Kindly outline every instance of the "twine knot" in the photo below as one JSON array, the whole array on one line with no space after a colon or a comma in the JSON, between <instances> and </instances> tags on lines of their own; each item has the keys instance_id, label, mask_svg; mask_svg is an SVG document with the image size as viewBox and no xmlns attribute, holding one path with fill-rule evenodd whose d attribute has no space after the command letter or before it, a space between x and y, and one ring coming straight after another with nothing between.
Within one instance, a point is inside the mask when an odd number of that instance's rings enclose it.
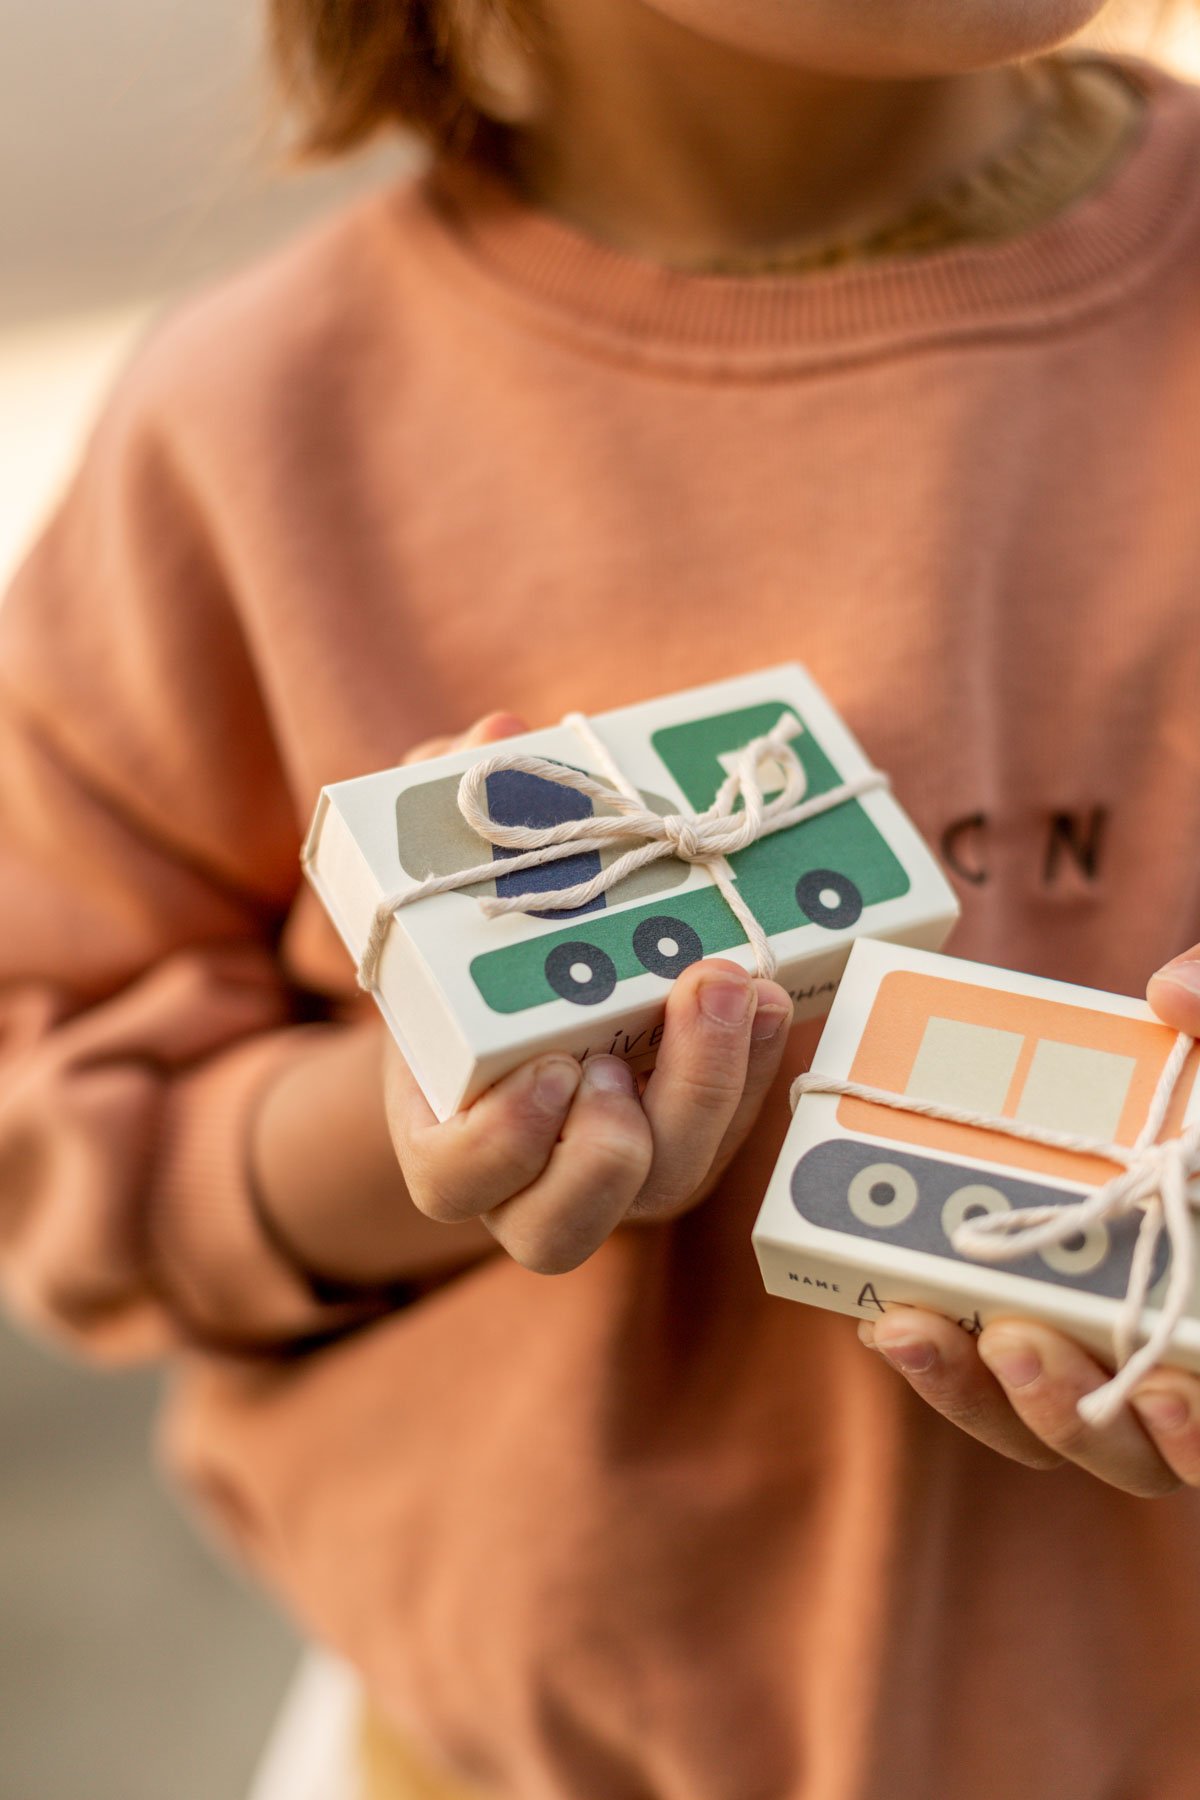
<instances>
[{"instance_id":1,"label":"twine knot","mask_svg":"<svg viewBox=\"0 0 1200 1800\"><path fill-rule=\"evenodd\" d=\"M673 854L682 860L691 863L703 862L711 857L712 851L706 843L699 821L693 821L681 814L663 816L661 823L662 832Z\"/></svg>"}]
</instances>

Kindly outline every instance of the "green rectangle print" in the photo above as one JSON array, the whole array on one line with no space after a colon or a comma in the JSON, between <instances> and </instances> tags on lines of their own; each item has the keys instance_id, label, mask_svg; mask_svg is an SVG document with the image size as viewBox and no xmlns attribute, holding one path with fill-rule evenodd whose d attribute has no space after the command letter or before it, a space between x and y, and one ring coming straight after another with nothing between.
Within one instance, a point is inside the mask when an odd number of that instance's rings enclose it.
<instances>
[{"instance_id":1,"label":"green rectangle print","mask_svg":"<svg viewBox=\"0 0 1200 1800\"><path fill-rule=\"evenodd\" d=\"M745 934L714 885L684 893L672 892L646 904L614 904L611 892L606 907L517 944L475 957L470 972L485 1003L495 1012L513 1014L561 999L586 1007L604 1002L622 981L651 972L670 982L692 962L746 944ZM852 800L730 856L729 862L744 899L770 935L810 925L817 931L844 931L856 925L865 909L906 894L910 885L906 871L861 805ZM788 708L782 702L769 702L664 728L653 734L650 743L696 813L709 808L735 757L748 742L770 731ZM792 741L807 776L807 797L816 797L840 784L842 777L806 727ZM672 859L659 866L673 869L672 888L686 873ZM773 784L763 777L768 799Z\"/></svg>"}]
</instances>

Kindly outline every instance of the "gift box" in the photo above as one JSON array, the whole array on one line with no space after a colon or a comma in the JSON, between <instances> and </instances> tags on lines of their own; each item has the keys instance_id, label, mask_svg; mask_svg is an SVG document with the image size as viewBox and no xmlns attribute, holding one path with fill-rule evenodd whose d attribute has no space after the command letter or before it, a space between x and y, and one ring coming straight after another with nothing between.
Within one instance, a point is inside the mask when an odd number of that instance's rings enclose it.
<instances>
[{"instance_id":1,"label":"gift box","mask_svg":"<svg viewBox=\"0 0 1200 1800\"><path fill-rule=\"evenodd\" d=\"M1038 1318L1060 1329L1127 1373L1081 1408L1094 1421L1108 1417L1155 1360L1200 1369L1200 1312L1194 1207L1200 1203L1200 1046L1166 1027L1142 1001L918 951L864 941L855 945L810 1070L794 1085L794 1117L752 1235L767 1290L869 1320L893 1302L930 1307L976 1332L997 1316Z\"/></svg>"},{"instance_id":2,"label":"gift box","mask_svg":"<svg viewBox=\"0 0 1200 1800\"><path fill-rule=\"evenodd\" d=\"M638 1068L653 1064L669 985L690 962L715 954L778 976L802 1018L826 1010L854 937L862 934L939 947L958 914L957 902L931 852L831 705L802 668L787 665L585 719L577 714L551 728L330 786L322 790L303 852L303 865L438 1117L447 1117L520 1062L549 1049L622 1055Z\"/></svg>"}]
</instances>

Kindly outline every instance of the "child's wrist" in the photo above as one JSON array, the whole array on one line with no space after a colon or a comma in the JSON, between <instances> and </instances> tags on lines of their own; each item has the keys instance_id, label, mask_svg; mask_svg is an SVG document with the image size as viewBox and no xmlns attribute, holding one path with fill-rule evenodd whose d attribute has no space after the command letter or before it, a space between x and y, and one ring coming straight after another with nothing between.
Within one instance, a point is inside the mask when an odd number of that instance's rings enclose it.
<instances>
[{"instance_id":1,"label":"child's wrist","mask_svg":"<svg viewBox=\"0 0 1200 1800\"><path fill-rule=\"evenodd\" d=\"M250 1198L264 1238L318 1299L334 1304L357 1300L376 1301L459 1268L495 1248L485 1227L444 1228L427 1219L413 1206L390 1138L384 1106L380 1058L383 1027L369 1020L331 1032L325 1027L314 1028L311 1052L292 1060L261 1095L250 1128L248 1150Z\"/></svg>"}]
</instances>

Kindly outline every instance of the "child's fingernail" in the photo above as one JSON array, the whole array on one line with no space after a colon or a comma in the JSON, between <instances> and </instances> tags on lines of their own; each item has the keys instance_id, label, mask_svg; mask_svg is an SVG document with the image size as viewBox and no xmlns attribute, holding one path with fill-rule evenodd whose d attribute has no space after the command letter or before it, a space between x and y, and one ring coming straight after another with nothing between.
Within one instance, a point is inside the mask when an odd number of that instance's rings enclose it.
<instances>
[{"instance_id":1,"label":"child's fingernail","mask_svg":"<svg viewBox=\"0 0 1200 1800\"><path fill-rule=\"evenodd\" d=\"M495 738L514 735L527 729L523 720L516 715L501 711L485 715L474 722L462 736L459 742L463 748L484 744Z\"/></svg>"},{"instance_id":2,"label":"child's fingernail","mask_svg":"<svg viewBox=\"0 0 1200 1800\"><path fill-rule=\"evenodd\" d=\"M883 1344L876 1341L873 1347L880 1351L885 1358L904 1374L920 1374L931 1369L937 1357L936 1349L930 1342L920 1339L903 1339Z\"/></svg>"},{"instance_id":3,"label":"child's fingernail","mask_svg":"<svg viewBox=\"0 0 1200 1800\"><path fill-rule=\"evenodd\" d=\"M863 1320L858 1323L857 1334L860 1342L865 1346L873 1349L877 1348L875 1341L875 1324L869 1320Z\"/></svg>"},{"instance_id":4,"label":"child's fingernail","mask_svg":"<svg viewBox=\"0 0 1200 1800\"><path fill-rule=\"evenodd\" d=\"M728 1026L742 1025L754 999L754 989L748 979L740 980L715 976L706 978L700 985L698 997L700 1008L710 1020Z\"/></svg>"},{"instance_id":5,"label":"child's fingernail","mask_svg":"<svg viewBox=\"0 0 1200 1800\"><path fill-rule=\"evenodd\" d=\"M588 1057L583 1066L583 1084L594 1091L633 1094L636 1090L635 1076L627 1063L621 1058L610 1056Z\"/></svg>"},{"instance_id":6,"label":"child's fingernail","mask_svg":"<svg viewBox=\"0 0 1200 1800\"><path fill-rule=\"evenodd\" d=\"M534 1090L537 1103L547 1114L563 1112L569 1104L579 1086L581 1071L576 1062L561 1058L543 1064L537 1073Z\"/></svg>"},{"instance_id":7,"label":"child's fingernail","mask_svg":"<svg viewBox=\"0 0 1200 1800\"><path fill-rule=\"evenodd\" d=\"M1042 1372L1041 1358L1031 1346L1014 1340L1005 1340L1001 1342L981 1342L979 1351L981 1358L1006 1388L1023 1388L1035 1382Z\"/></svg>"},{"instance_id":8,"label":"child's fingernail","mask_svg":"<svg viewBox=\"0 0 1200 1800\"><path fill-rule=\"evenodd\" d=\"M757 1008L751 1027L751 1038L756 1041L767 1041L777 1036L792 1016L792 1009L774 1005L767 1005Z\"/></svg>"},{"instance_id":9,"label":"child's fingernail","mask_svg":"<svg viewBox=\"0 0 1200 1800\"><path fill-rule=\"evenodd\" d=\"M1181 987L1191 994L1200 996L1200 960L1188 959L1169 963L1154 974L1151 981L1165 981Z\"/></svg>"},{"instance_id":10,"label":"child's fingernail","mask_svg":"<svg viewBox=\"0 0 1200 1800\"><path fill-rule=\"evenodd\" d=\"M1138 1415L1154 1430L1169 1432L1177 1431L1187 1424L1190 1418L1190 1409L1185 1399L1177 1392L1164 1388L1141 1391L1133 1395L1131 1403Z\"/></svg>"}]
</instances>

